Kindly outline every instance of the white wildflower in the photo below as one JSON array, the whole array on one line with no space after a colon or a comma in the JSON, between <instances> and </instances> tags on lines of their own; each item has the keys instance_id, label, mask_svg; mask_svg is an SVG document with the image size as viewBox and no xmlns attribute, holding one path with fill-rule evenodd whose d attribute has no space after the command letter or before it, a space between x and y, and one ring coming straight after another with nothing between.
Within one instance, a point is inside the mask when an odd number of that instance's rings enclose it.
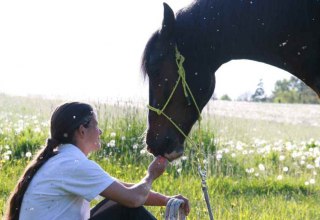
<instances>
[{"instance_id":1,"label":"white wildflower","mask_svg":"<svg viewBox=\"0 0 320 220\"><path fill-rule=\"evenodd\" d=\"M246 172L250 174L254 172L254 168L248 168L247 167Z\"/></svg>"},{"instance_id":2,"label":"white wildflower","mask_svg":"<svg viewBox=\"0 0 320 220\"><path fill-rule=\"evenodd\" d=\"M306 168L309 169L314 169L315 167L313 165L309 164L307 164Z\"/></svg>"},{"instance_id":3,"label":"white wildflower","mask_svg":"<svg viewBox=\"0 0 320 220\"><path fill-rule=\"evenodd\" d=\"M115 140L111 140L107 145L109 147L115 147Z\"/></svg>"},{"instance_id":4,"label":"white wildflower","mask_svg":"<svg viewBox=\"0 0 320 220\"><path fill-rule=\"evenodd\" d=\"M25 156L28 158L29 158L33 155L32 154L31 152L27 152Z\"/></svg>"},{"instance_id":5,"label":"white wildflower","mask_svg":"<svg viewBox=\"0 0 320 220\"><path fill-rule=\"evenodd\" d=\"M134 144L132 147L133 149L137 149L138 148L138 144Z\"/></svg>"},{"instance_id":6,"label":"white wildflower","mask_svg":"<svg viewBox=\"0 0 320 220\"><path fill-rule=\"evenodd\" d=\"M247 150L243 150L242 153L243 155L247 155L248 153L248 151Z\"/></svg>"},{"instance_id":7,"label":"white wildflower","mask_svg":"<svg viewBox=\"0 0 320 220\"><path fill-rule=\"evenodd\" d=\"M111 137L115 137L116 135L116 133L115 132L111 132L110 135Z\"/></svg>"},{"instance_id":8,"label":"white wildflower","mask_svg":"<svg viewBox=\"0 0 320 220\"><path fill-rule=\"evenodd\" d=\"M318 167L319 169L320 165L320 157L317 157L314 162L315 163L315 167Z\"/></svg>"},{"instance_id":9,"label":"white wildflower","mask_svg":"<svg viewBox=\"0 0 320 220\"><path fill-rule=\"evenodd\" d=\"M187 160L189 158L186 156L182 156L181 159L183 161Z\"/></svg>"},{"instance_id":10,"label":"white wildflower","mask_svg":"<svg viewBox=\"0 0 320 220\"><path fill-rule=\"evenodd\" d=\"M12 153L12 151L10 150L7 151L3 154L7 155L11 155Z\"/></svg>"},{"instance_id":11,"label":"white wildflower","mask_svg":"<svg viewBox=\"0 0 320 220\"><path fill-rule=\"evenodd\" d=\"M263 164L259 164L258 166L260 171L265 171L265 166Z\"/></svg>"},{"instance_id":12,"label":"white wildflower","mask_svg":"<svg viewBox=\"0 0 320 220\"><path fill-rule=\"evenodd\" d=\"M305 185L308 186L310 184L309 181L305 181Z\"/></svg>"}]
</instances>

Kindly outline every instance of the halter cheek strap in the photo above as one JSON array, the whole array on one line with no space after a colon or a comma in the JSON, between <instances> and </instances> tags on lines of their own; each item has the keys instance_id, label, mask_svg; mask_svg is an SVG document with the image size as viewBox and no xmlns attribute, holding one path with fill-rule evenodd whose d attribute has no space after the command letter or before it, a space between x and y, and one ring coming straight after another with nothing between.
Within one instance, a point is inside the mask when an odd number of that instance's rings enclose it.
<instances>
[{"instance_id":1,"label":"halter cheek strap","mask_svg":"<svg viewBox=\"0 0 320 220\"><path fill-rule=\"evenodd\" d=\"M170 95L164 105L161 109L156 108L150 105L147 105L148 109L155 112L159 115L162 115L168 119L183 136L193 145L195 145L191 138L189 138L175 122L168 115L164 113L164 111L172 98L181 80L181 82L184 94L187 100L189 100L189 94L197 110L199 116L198 119L199 124L201 120L201 113L199 108L191 91L191 90L186 81L185 71L183 65L183 61L184 63L185 59L181 54L176 45L175 50L176 62L178 69L178 74L179 76L173 89Z\"/></svg>"}]
</instances>

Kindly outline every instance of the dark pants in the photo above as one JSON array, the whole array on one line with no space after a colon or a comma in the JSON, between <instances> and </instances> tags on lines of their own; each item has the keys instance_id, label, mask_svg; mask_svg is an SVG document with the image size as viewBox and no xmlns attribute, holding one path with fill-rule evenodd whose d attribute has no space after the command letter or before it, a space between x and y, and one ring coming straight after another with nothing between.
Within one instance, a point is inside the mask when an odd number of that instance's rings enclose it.
<instances>
[{"instance_id":1,"label":"dark pants","mask_svg":"<svg viewBox=\"0 0 320 220\"><path fill-rule=\"evenodd\" d=\"M99 203L93 208L91 210L90 217L91 215L90 220L156 220L156 218L147 210L142 206L137 208L129 208L119 204L113 201L105 199Z\"/></svg>"}]
</instances>

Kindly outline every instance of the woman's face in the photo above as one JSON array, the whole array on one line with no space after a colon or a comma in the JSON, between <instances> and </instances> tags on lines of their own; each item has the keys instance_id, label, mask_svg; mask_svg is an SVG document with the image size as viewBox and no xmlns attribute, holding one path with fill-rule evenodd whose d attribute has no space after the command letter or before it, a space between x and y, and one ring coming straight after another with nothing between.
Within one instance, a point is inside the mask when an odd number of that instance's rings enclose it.
<instances>
[{"instance_id":1,"label":"woman's face","mask_svg":"<svg viewBox=\"0 0 320 220\"><path fill-rule=\"evenodd\" d=\"M98 126L98 123L96 113L95 114L94 112L93 117L89 123L87 128L86 129L86 139L87 147L89 147L90 151L95 151L101 148L100 136L102 132Z\"/></svg>"}]
</instances>

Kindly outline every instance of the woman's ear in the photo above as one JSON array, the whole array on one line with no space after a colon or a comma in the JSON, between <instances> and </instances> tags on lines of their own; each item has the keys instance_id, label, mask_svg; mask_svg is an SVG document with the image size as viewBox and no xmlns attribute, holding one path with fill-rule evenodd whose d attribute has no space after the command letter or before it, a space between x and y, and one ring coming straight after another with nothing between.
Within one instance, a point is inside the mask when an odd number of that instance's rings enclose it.
<instances>
[{"instance_id":1,"label":"woman's ear","mask_svg":"<svg viewBox=\"0 0 320 220\"><path fill-rule=\"evenodd\" d=\"M79 135L80 137L84 136L86 128L82 125L81 124L77 130L76 130L75 134Z\"/></svg>"}]
</instances>

